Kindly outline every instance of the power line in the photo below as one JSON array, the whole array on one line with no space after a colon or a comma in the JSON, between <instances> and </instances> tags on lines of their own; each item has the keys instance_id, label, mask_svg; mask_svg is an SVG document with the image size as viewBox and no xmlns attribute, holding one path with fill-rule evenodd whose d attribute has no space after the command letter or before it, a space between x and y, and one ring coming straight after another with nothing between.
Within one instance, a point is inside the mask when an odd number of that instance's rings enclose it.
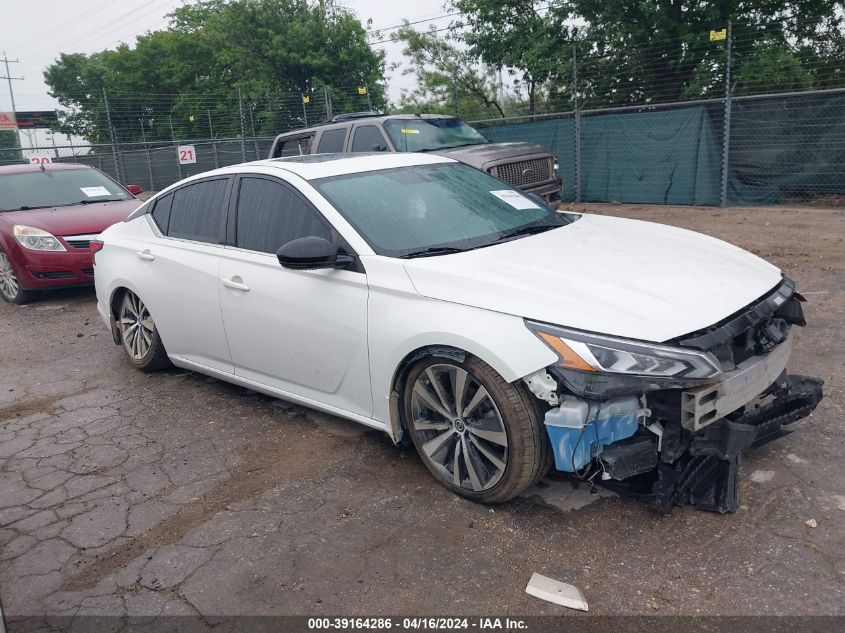
<instances>
[{"instance_id":1,"label":"power line","mask_svg":"<svg viewBox=\"0 0 845 633\"><path fill-rule=\"evenodd\" d=\"M43 33L40 33L38 39L34 42L31 38L28 42L17 48L18 52L25 51L42 47L45 40L60 32L66 31L71 27L83 21L106 6L113 4L113 0L106 0L89 11L80 15L73 19Z\"/></svg>"},{"instance_id":2,"label":"power line","mask_svg":"<svg viewBox=\"0 0 845 633\"><path fill-rule=\"evenodd\" d=\"M385 43L396 42L401 40L401 38L397 37L390 38L381 40L375 42L371 42L370 45L376 45ZM426 31L425 34L433 34L449 30L452 28L451 26L438 29Z\"/></svg>"},{"instance_id":3,"label":"power line","mask_svg":"<svg viewBox=\"0 0 845 633\"><path fill-rule=\"evenodd\" d=\"M73 42L84 41L90 44L90 38L100 32L117 23L125 21L134 14L144 9L149 9L138 15L133 16L131 21L136 21L143 17L160 10L167 5L173 4L176 0L165 0L151 7L150 9L150 5L142 5L122 14L110 21L92 28L93 29L84 35L75 37ZM104 45L104 49L128 39L136 38L144 33L157 26L166 22L167 18L134 33ZM26 62L33 67L38 66L42 66L45 61L56 57L52 52L47 54L35 57L33 61ZM60 43L56 48L61 48L66 45Z\"/></svg>"},{"instance_id":4,"label":"power line","mask_svg":"<svg viewBox=\"0 0 845 633\"><path fill-rule=\"evenodd\" d=\"M405 22L391 26L367 30L367 34L373 34L396 29L407 25L410 26L429 22L448 17L452 17L463 13L458 11L444 14L437 16L424 19L421 19L405 23Z\"/></svg>"}]
</instances>

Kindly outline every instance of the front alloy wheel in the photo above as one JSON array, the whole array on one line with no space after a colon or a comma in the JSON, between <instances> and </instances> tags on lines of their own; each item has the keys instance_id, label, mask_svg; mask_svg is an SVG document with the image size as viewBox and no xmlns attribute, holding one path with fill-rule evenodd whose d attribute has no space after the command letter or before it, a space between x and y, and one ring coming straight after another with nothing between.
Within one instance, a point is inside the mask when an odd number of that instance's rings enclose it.
<instances>
[{"instance_id":1,"label":"front alloy wheel","mask_svg":"<svg viewBox=\"0 0 845 633\"><path fill-rule=\"evenodd\" d=\"M25 303L32 298L33 292L21 288L11 263L6 254L0 250L0 295L5 300L11 303L20 304Z\"/></svg>"},{"instance_id":2,"label":"front alloy wheel","mask_svg":"<svg viewBox=\"0 0 845 633\"><path fill-rule=\"evenodd\" d=\"M118 322L122 343L132 365L145 371L150 371L162 368L169 363L165 349L156 328L155 322L146 306L140 298L132 292L127 290L124 294L119 311Z\"/></svg>"},{"instance_id":3,"label":"front alloy wheel","mask_svg":"<svg viewBox=\"0 0 845 633\"><path fill-rule=\"evenodd\" d=\"M421 362L410 371L405 387L404 402L405 419L413 441L423 461L429 470L443 485L461 495L480 501L494 503L512 498L534 483L544 474L549 462L548 440L541 426L535 400L521 386L507 383L491 367L476 359L461 361L433 357Z\"/></svg>"}]
</instances>

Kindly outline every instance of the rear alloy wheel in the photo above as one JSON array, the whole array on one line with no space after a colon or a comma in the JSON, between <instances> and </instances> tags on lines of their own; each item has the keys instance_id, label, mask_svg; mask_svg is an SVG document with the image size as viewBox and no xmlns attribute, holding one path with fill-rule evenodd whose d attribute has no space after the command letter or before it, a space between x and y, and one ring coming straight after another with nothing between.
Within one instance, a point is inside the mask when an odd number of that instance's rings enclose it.
<instances>
[{"instance_id":1,"label":"rear alloy wheel","mask_svg":"<svg viewBox=\"0 0 845 633\"><path fill-rule=\"evenodd\" d=\"M489 503L503 502L516 496L543 476L548 465L549 443L541 424L537 407L531 395L519 384L509 384L488 365L477 359L457 360L432 357L422 361L409 372L404 394L404 418L415 446L429 471L445 486L456 493L474 500Z\"/></svg>"},{"instance_id":2,"label":"rear alloy wheel","mask_svg":"<svg viewBox=\"0 0 845 633\"><path fill-rule=\"evenodd\" d=\"M35 293L31 291L24 290L20 285L10 261L4 252L0 250L0 296L8 302L20 305L32 299Z\"/></svg>"},{"instance_id":3,"label":"rear alloy wheel","mask_svg":"<svg viewBox=\"0 0 845 633\"><path fill-rule=\"evenodd\" d=\"M153 371L168 366L169 362L166 351L158 333L155 323L149 311L143 302L136 294L127 290L124 294L120 307L117 324L120 331L122 343L132 365L144 371Z\"/></svg>"}]
</instances>

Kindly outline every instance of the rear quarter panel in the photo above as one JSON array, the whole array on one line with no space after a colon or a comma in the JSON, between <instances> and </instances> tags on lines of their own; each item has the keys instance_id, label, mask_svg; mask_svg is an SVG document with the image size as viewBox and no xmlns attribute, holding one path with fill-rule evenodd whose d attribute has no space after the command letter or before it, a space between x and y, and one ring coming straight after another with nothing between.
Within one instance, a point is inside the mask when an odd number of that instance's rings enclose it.
<instances>
[{"instance_id":1,"label":"rear quarter panel","mask_svg":"<svg viewBox=\"0 0 845 633\"><path fill-rule=\"evenodd\" d=\"M111 312L111 300L114 293L118 288L125 287L137 293L137 288L134 283L130 281L132 267L135 263L127 254L136 242L140 226L138 219L128 222L122 222L111 226L100 234L100 239L105 245L103 249L96 254L94 259L95 287L98 311L106 326L110 328L109 316Z\"/></svg>"}]
</instances>

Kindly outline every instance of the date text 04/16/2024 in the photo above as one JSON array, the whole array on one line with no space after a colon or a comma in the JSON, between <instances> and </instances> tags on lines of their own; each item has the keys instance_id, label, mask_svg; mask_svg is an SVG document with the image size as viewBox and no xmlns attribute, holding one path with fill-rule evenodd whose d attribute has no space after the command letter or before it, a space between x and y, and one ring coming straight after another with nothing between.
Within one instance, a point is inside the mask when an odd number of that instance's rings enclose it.
<instances>
[{"instance_id":1,"label":"date text 04/16/2024","mask_svg":"<svg viewBox=\"0 0 845 633\"><path fill-rule=\"evenodd\" d=\"M364 617L347 618L349 617L333 618L308 618L308 630L359 630L363 629L376 630L398 630L403 631L432 630L527 630L527 623L523 620L517 618L501 617L454 618L448 617L405 617L400 620L387 617L370 618Z\"/></svg>"}]
</instances>

